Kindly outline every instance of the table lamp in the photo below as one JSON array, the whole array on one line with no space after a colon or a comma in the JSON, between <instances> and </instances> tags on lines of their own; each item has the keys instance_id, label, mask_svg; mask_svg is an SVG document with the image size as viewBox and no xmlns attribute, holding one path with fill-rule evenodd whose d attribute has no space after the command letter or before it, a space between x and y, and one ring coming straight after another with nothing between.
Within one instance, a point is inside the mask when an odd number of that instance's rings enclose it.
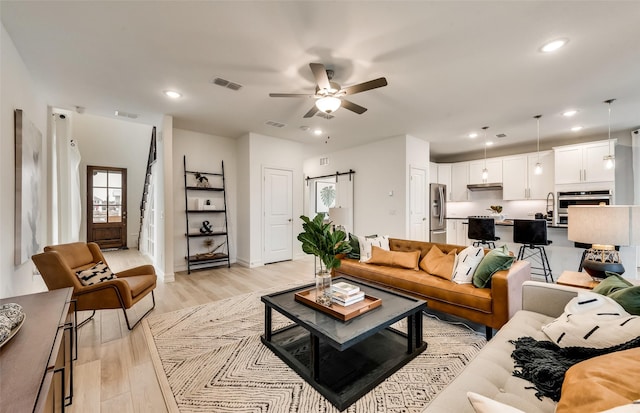
<instances>
[{"instance_id":1,"label":"table lamp","mask_svg":"<svg viewBox=\"0 0 640 413\"><path fill-rule=\"evenodd\" d=\"M634 246L640 243L640 206L616 205L582 206L568 206L568 240L592 245L591 249L586 251L583 257L581 265L585 271L595 278L606 278L605 272L610 271L620 274L624 273L624 267L620 261L619 253L614 247L619 246Z\"/></svg>"},{"instance_id":2,"label":"table lamp","mask_svg":"<svg viewBox=\"0 0 640 413\"><path fill-rule=\"evenodd\" d=\"M351 230L352 225L351 224L352 216L351 212L351 208L346 208L338 207L336 208L329 208L329 219L333 224L335 230L341 230L347 233L347 230Z\"/></svg>"}]
</instances>

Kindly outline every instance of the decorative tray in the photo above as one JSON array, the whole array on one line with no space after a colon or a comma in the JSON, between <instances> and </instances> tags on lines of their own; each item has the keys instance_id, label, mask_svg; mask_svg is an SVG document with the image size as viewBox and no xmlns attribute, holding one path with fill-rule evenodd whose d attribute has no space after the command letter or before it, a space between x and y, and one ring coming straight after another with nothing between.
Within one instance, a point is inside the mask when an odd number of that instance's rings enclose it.
<instances>
[{"instance_id":1,"label":"decorative tray","mask_svg":"<svg viewBox=\"0 0 640 413\"><path fill-rule=\"evenodd\" d=\"M316 302L316 288L312 288L307 290L301 291L294 294L295 300L336 318L342 321L347 321L378 307L382 304L382 300L378 298L366 294L362 301L347 306L343 306L339 304L333 303L331 307L327 307Z\"/></svg>"}]
</instances>

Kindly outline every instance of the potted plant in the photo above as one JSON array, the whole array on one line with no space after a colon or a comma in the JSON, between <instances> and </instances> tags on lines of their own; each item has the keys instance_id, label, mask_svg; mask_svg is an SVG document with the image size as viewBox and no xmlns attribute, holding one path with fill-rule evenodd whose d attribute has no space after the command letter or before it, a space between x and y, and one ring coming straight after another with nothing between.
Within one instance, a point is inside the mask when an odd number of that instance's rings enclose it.
<instances>
[{"instance_id":1,"label":"potted plant","mask_svg":"<svg viewBox=\"0 0 640 413\"><path fill-rule=\"evenodd\" d=\"M309 217L303 215L299 217L303 220L303 232L300 233L297 238L302 244L302 249L305 253L319 257L320 268L316 276L316 301L321 304L331 306L331 269L339 267L341 263L340 258L336 255L345 254L351 251L351 247L348 242L345 242L346 236L345 232L340 230L331 231L331 222L324 223L324 214L319 213L312 221Z\"/></svg>"}]
</instances>

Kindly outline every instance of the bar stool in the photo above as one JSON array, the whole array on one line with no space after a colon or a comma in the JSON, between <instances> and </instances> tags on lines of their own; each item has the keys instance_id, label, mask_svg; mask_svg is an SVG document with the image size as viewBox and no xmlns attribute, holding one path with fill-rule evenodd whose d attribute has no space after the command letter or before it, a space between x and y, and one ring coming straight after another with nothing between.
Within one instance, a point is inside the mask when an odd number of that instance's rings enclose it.
<instances>
[{"instance_id":1,"label":"bar stool","mask_svg":"<svg viewBox=\"0 0 640 413\"><path fill-rule=\"evenodd\" d=\"M477 240L473 244L473 246L477 247L481 245L485 245L489 248L495 248L495 241L500 240L500 238L495 236L495 221L493 218L473 217L468 217L468 238L471 240Z\"/></svg>"},{"instance_id":2,"label":"bar stool","mask_svg":"<svg viewBox=\"0 0 640 413\"><path fill-rule=\"evenodd\" d=\"M543 272L536 275L544 275L546 283L550 277L552 283L554 280L546 252L545 247L553 242L547 239L547 223L545 219L527 220L514 220L513 240L515 243L524 244L520 247L517 259L522 260L533 258L543 267L531 267L532 270L540 270Z\"/></svg>"}]
</instances>

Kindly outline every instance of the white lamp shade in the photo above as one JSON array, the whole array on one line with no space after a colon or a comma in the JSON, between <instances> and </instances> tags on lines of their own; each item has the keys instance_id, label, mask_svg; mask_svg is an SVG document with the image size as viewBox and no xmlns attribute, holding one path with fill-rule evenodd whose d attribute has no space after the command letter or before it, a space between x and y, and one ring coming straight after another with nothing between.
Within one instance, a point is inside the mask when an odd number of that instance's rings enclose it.
<instances>
[{"instance_id":1,"label":"white lamp shade","mask_svg":"<svg viewBox=\"0 0 640 413\"><path fill-rule=\"evenodd\" d=\"M629 246L640 245L640 206L617 205L613 206L569 206L568 211L568 239L575 242L619 246Z\"/></svg>"},{"instance_id":2,"label":"white lamp shade","mask_svg":"<svg viewBox=\"0 0 640 413\"><path fill-rule=\"evenodd\" d=\"M329 208L329 219L336 227L341 226L349 230L351 229L351 223L352 217L351 208Z\"/></svg>"},{"instance_id":3,"label":"white lamp shade","mask_svg":"<svg viewBox=\"0 0 640 413\"><path fill-rule=\"evenodd\" d=\"M327 96L319 99L315 102L316 107L321 111L327 113L331 113L335 111L340 108L341 104L341 100L335 97L331 96Z\"/></svg>"}]
</instances>

